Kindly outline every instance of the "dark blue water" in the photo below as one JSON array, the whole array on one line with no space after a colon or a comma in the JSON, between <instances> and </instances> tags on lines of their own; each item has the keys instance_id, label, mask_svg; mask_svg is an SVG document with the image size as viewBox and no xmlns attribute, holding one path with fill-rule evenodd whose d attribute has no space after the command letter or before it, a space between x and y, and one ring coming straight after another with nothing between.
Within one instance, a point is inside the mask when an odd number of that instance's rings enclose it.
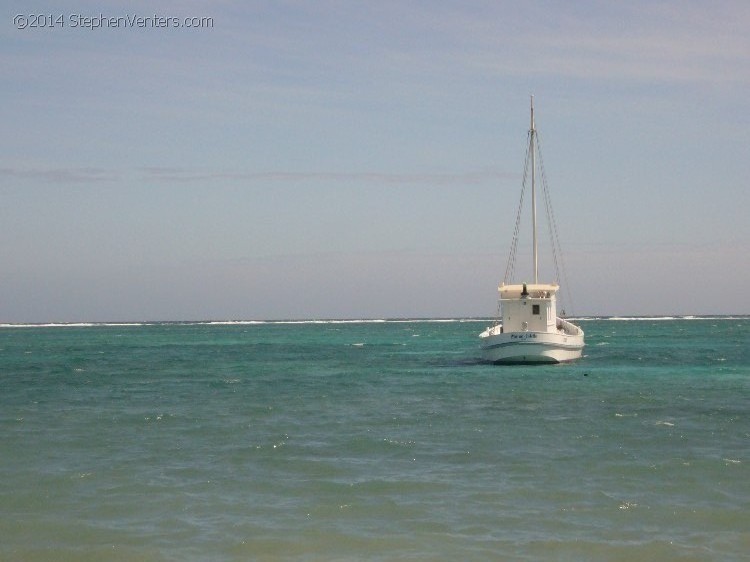
<instances>
[{"instance_id":1,"label":"dark blue water","mask_svg":"<svg viewBox=\"0 0 750 562\"><path fill-rule=\"evenodd\" d=\"M105 325L0 327L0 560L305 560L742 560L750 549L750 318L582 320L587 340L584 359L568 365L500 367L479 362L477 334L486 326L479 322L401 322Z\"/></svg>"}]
</instances>

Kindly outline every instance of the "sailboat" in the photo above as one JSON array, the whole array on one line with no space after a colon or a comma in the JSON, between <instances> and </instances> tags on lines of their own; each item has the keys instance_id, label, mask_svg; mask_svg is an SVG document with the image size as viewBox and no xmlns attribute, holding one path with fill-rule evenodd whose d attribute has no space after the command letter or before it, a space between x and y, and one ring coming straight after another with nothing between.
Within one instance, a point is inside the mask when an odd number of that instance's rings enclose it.
<instances>
[{"instance_id":1,"label":"sailboat","mask_svg":"<svg viewBox=\"0 0 750 562\"><path fill-rule=\"evenodd\" d=\"M542 165L537 167L538 139L534 118L534 99L531 95L531 122L523 185L509 261L504 280L499 287L498 316L503 315L479 335L483 359L493 363L555 363L571 361L581 357L584 346L584 330L557 315L557 297L560 287L558 283L540 283L538 277L538 255L536 198L537 168L540 168L544 198L550 225L552 252L559 278L557 253L558 239ZM515 260L525 187L530 172L531 185L531 203L533 242L533 282L509 283L514 272Z\"/></svg>"}]
</instances>

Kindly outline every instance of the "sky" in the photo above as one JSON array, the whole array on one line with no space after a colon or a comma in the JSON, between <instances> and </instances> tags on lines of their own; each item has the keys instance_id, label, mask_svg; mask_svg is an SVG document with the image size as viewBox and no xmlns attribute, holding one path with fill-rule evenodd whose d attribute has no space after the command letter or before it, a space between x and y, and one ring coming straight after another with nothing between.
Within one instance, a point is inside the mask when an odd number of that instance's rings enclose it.
<instances>
[{"instance_id":1,"label":"sky","mask_svg":"<svg viewBox=\"0 0 750 562\"><path fill-rule=\"evenodd\" d=\"M750 314L750 195L750 4L743 0L596 2L438 0L137 2L4 2L0 14L0 323L47 322L361 318L490 317L496 313L497 286L505 271L521 189L532 93L545 170L564 258L568 315ZM543 250L539 281L558 280ZM531 281L531 269L519 259L517 282ZM528 257L530 235L520 239L519 255Z\"/></svg>"}]
</instances>

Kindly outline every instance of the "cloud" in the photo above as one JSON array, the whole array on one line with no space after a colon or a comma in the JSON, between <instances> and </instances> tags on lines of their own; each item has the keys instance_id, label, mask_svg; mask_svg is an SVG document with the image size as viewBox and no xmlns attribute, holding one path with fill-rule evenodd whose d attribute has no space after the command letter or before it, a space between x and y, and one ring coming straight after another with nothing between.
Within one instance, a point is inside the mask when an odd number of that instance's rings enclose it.
<instances>
[{"instance_id":1,"label":"cloud","mask_svg":"<svg viewBox=\"0 0 750 562\"><path fill-rule=\"evenodd\" d=\"M54 184L72 184L108 182L114 182L137 179L173 183L191 183L215 181L253 183L302 183L311 182L383 184L388 185L475 185L498 180L504 178L516 178L516 175L490 170L480 170L451 173L394 173L373 171L369 172L334 172L324 171L294 172L290 171L246 172L198 171L185 168L167 167L144 167L129 171L111 170L95 168L18 168L6 167L0 169L0 177L12 178Z\"/></svg>"},{"instance_id":2,"label":"cloud","mask_svg":"<svg viewBox=\"0 0 750 562\"><path fill-rule=\"evenodd\" d=\"M328 172L324 171L298 172L282 171L260 172L198 172L187 169L148 167L142 169L148 178L174 182L192 182L218 180L253 182L303 182L314 181L360 183L397 184L457 185L478 184L509 176L500 172L489 170L471 171L455 173L399 173L377 172Z\"/></svg>"},{"instance_id":3,"label":"cloud","mask_svg":"<svg viewBox=\"0 0 750 562\"><path fill-rule=\"evenodd\" d=\"M30 168L26 169L5 167L0 169L0 177L14 178L28 180L40 180L46 183L91 183L110 182L117 181L121 176L118 172L97 168Z\"/></svg>"},{"instance_id":4,"label":"cloud","mask_svg":"<svg viewBox=\"0 0 750 562\"><path fill-rule=\"evenodd\" d=\"M595 4L587 8L572 6L555 8L527 3L523 10L509 12L500 4L480 10L445 13L436 30L446 37L445 44L452 48L443 50L443 55L450 58L454 67L470 71L474 69L490 75L541 76L566 76L578 78L626 81L635 80L664 83L681 82L739 85L750 83L750 37L746 31L750 23L750 8L743 2L720 2L712 5L683 3L668 5L635 2L616 6L610 4L605 11Z\"/></svg>"}]
</instances>

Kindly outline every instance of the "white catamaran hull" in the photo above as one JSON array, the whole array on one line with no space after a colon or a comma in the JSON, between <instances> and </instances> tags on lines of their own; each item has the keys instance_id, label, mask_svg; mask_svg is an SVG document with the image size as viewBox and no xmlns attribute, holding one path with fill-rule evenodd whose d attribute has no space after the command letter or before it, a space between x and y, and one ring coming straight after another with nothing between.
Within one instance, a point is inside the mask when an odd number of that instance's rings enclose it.
<instances>
[{"instance_id":1,"label":"white catamaran hull","mask_svg":"<svg viewBox=\"0 0 750 562\"><path fill-rule=\"evenodd\" d=\"M482 355L485 361L496 363L557 363L571 361L581 357L584 344L583 333L574 335L563 333L535 332L502 332L499 326L487 329L480 335Z\"/></svg>"}]
</instances>

